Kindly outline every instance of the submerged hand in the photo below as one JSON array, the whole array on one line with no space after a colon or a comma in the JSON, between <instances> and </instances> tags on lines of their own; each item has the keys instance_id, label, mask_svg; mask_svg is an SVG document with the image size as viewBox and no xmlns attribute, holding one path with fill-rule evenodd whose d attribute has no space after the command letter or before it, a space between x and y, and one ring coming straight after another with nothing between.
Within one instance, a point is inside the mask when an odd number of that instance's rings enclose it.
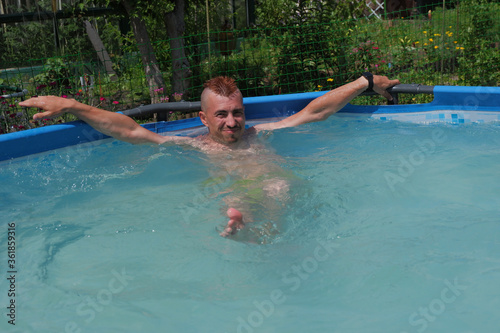
<instances>
[{"instance_id":1,"label":"submerged hand","mask_svg":"<svg viewBox=\"0 0 500 333\"><path fill-rule=\"evenodd\" d=\"M230 235L234 235L238 230L243 228L244 224L241 212L236 209L232 208L227 209L227 214L230 220L229 221L226 227L223 232L220 233L221 236L226 237Z\"/></svg>"}]
</instances>

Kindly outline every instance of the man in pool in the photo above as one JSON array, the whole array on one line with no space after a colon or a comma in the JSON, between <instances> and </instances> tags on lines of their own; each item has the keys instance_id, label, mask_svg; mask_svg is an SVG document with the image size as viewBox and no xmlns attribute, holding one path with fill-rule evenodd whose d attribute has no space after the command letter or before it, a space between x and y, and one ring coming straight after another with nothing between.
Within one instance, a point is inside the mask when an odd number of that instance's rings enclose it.
<instances>
[{"instance_id":1,"label":"man in pool","mask_svg":"<svg viewBox=\"0 0 500 333\"><path fill-rule=\"evenodd\" d=\"M226 77L216 77L206 82L201 97L201 110L199 114L201 121L208 129L208 133L196 138L162 135L150 131L140 126L132 119L122 114L103 110L69 99L52 96L35 97L19 103L20 106L40 108L44 111L34 115L33 119L54 118L68 112L87 123L97 130L114 138L134 144L178 144L192 146L203 151L228 174L237 175L241 180L237 182L240 186L240 194L225 197L229 221L220 235L225 236L234 234L252 219L248 204L245 200L249 198L248 193L259 193L270 198L284 196L288 188L287 180L280 176L281 172L275 163L259 162L259 160L266 159L266 150L261 147L255 139L258 132L271 131L324 120L341 109L354 98L369 88L391 101L393 97L385 90L398 84L400 80L390 80L386 77L366 73L358 79L328 92L312 101L301 111L279 121L264 123L245 129L245 117L242 93L237 87L233 79Z\"/></svg>"}]
</instances>

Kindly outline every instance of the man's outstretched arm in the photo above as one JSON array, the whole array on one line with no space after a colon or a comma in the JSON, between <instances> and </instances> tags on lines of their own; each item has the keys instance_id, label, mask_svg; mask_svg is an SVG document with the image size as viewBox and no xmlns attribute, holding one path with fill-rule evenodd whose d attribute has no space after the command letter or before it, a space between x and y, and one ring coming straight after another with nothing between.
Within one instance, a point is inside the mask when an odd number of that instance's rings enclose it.
<instances>
[{"instance_id":1,"label":"man's outstretched arm","mask_svg":"<svg viewBox=\"0 0 500 333\"><path fill-rule=\"evenodd\" d=\"M46 118L55 118L61 116L65 113L70 113L74 115L79 119L84 121L100 132L120 140L135 144L153 143L160 144L171 141L175 143L179 143L190 139L185 137L163 136L145 129L129 117L122 114L103 110L84 104L72 99L68 99L54 96L42 96L35 97L19 103L19 105L27 107L35 107L43 110L44 112L38 113L33 116L34 120Z\"/></svg>"},{"instance_id":2,"label":"man's outstretched arm","mask_svg":"<svg viewBox=\"0 0 500 333\"><path fill-rule=\"evenodd\" d=\"M311 122L321 121L326 119L343 108L348 103L368 88L368 80L364 77L360 77L359 79L330 91L312 101L303 109L299 112L278 122L261 124L254 126L258 130L272 130L281 128L292 127ZM373 90L392 101L392 96L385 90L400 83L399 80L389 80L388 77L373 75Z\"/></svg>"}]
</instances>

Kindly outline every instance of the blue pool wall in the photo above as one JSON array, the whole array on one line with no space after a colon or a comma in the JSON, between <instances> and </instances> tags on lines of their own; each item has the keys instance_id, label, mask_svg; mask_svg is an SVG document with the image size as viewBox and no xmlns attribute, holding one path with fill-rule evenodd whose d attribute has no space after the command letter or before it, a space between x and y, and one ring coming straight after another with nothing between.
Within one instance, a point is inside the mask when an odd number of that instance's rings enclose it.
<instances>
[{"instance_id":1,"label":"blue pool wall","mask_svg":"<svg viewBox=\"0 0 500 333\"><path fill-rule=\"evenodd\" d=\"M384 120L406 120L405 115L420 113L425 119L429 119L431 110L436 116L436 111L445 110L455 110L452 114L438 113L436 117L446 119L452 122L466 122L461 112L475 113L486 112L497 114L496 119L500 120L500 87L434 86L434 100L430 103L409 105L393 105L359 106L348 104L339 112L359 114L370 114L375 117ZM80 120L63 124L60 124L7 134L0 135L0 161L21 157L51 150L107 138L107 136L95 130ZM285 117L299 111L315 98L327 93L326 91L316 92L243 98L247 120L267 118ZM171 132L175 135L177 131L203 126L199 118L192 118L177 121L152 123L143 125L147 129L158 133Z\"/></svg>"}]
</instances>

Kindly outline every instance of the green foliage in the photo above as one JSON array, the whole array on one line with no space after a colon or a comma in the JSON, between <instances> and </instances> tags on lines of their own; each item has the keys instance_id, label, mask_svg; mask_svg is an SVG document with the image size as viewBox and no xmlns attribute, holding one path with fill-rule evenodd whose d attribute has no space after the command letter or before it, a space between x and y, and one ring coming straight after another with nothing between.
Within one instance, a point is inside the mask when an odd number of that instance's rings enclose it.
<instances>
[{"instance_id":1,"label":"green foliage","mask_svg":"<svg viewBox=\"0 0 500 333\"><path fill-rule=\"evenodd\" d=\"M500 37L500 4L493 1L481 0L464 0L460 5L460 9L470 14L463 21L461 40L463 51L458 58L458 62L460 66L459 75L461 80L464 84L475 85L500 85L500 47L499 43Z\"/></svg>"},{"instance_id":2,"label":"green foliage","mask_svg":"<svg viewBox=\"0 0 500 333\"><path fill-rule=\"evenodd\" d=\"M52 58L47 60L46 64L44 65L43 72L33 77L32 82L39 86L49 86L58 87L70 85L69 84L70 71L68 66L62 58Z\"/></svg>"},{"instance_id":3,"label":"green foliage","mask_svg":"<svg viewBox=\"0 0 500 333\"><path fill-rule=\"evenodd\" d=\"M226 57L221 55L213 57L210 63L205 62L201 72L202 82L214 76L223 75L232 77L236 80L241 91L247 96L259 96L279 93L276 80L276 58L270 58L270 49L272 46L266 38L258 38L261 37L260 36L246 37L239 47L239 52L230 55ZM195 95L199 96L200 91Z\"/></svg>"},{"instance_id":4,"label":"green foliage","mask_svg":"<svg viewBox=\"0 0 500 333\"><path fill-rule=\"evenodd\" d=\"M29 22L31 23L5 25L1 40L2 38L2 48L0 54L0 64L10 64L4 67L10 66L14 67L17 64L25 61L30 58L32 59L45 57L53 52L53 35L51 26L45 23L35 22Z\"/></svg>"},{"instance_id":5,"label":"green foliage","mask_svg":"<svg viewBox=\"0 0 500 333\"><path fill-rule=\"evenodd\" d=\"M383 74L387 72L389 68L388 65L388 61L385 54L383 52L377 45L374 41L368 40L366 42L362 42L356 47L352 49L350 53L351 63L354 67L354 71L360 73L360 72L369 71L375 74Z\"/></svg>"},{"instance_id":6,"label":"green foliage","mask_svg":"<svg viewBox=\"0 0 500 333\"><path fill-rule=\"evenodd\" d=\"M18 106L14 102L10 101L0 98L0 134L2 134L32 128L29 124L28 120L26 116ZM0 94L8 94L12 92L5 89L0 89Z\"/></svg>"},{"instance_id":7,"label":"green foliage","mask_svg":"<svg viewBox=\"0 0 500 333\"><path fill-rule=\"evenodd\" d=\"M339 83L345 81L346 51L344 47L347 36L346 32L353 26L353 18L359 16L364 5L362 2L314 1L301 0L297 1L280 0L276 1L265 0L260 2L258 9L258 24L272 29L270 34L274 41L278 55L278 83L281 92L285 93L307 91L323 83L329 77L334 76ZM297 73L295 76L290 73Z\"/></svg>"}]
</instances>

